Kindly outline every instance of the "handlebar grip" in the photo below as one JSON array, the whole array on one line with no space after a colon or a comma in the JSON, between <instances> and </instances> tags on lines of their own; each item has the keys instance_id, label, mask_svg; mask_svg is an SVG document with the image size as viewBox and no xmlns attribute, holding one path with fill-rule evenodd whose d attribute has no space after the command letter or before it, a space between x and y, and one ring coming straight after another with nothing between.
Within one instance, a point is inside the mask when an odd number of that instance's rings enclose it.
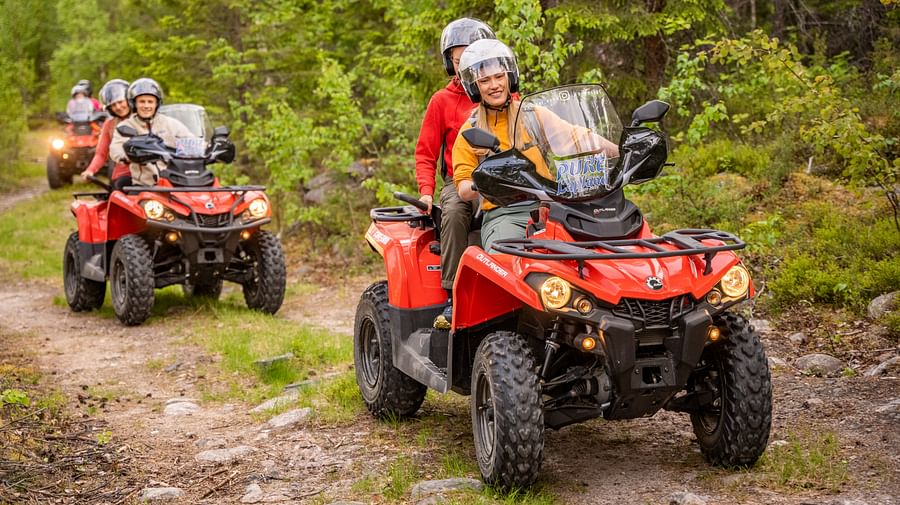
<instances>
[{"instance_id":1,"label":"handlebar grip","mask_svg":"<svg viewBox=\"0 0 900 505\"><path fill-rule=\"evenodd\" d=\"M426 211L428 210L428 205L416 198L410 195L400 192L394 192L393 196L399 200L409 204L421 210Z\"/></svg>"}]
</instances>

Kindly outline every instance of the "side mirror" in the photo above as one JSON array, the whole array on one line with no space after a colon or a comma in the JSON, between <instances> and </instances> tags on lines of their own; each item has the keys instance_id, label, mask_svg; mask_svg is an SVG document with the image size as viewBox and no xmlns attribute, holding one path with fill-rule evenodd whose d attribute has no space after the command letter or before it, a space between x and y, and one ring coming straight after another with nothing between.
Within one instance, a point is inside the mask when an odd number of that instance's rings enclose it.
<instances>
[{"instance_id":1,"label":"side mirror","mask_svg":"<svg viewBox=\"0 0 900 505\"><path fill-rule=\"evenodd\" d=\"M646 122L656 122L662 119L670 107L667 103L657 100L652 100L637 108L633 113L631 127L635 127Z\"/></svg>"},{"instance_id":2,"label":"side mirror","mask_svg":"<svg viewBox=\"0 0 900 505\"><path fill-rule=\"evenodd\" d=\"M213 138L220 137L226 137L226 138L230 135L230 131L228 127L226 126L220 126L215 128L213 134Z\"/></svg>"},{"instance_id":3,"label":"side mirror","mask_svg":"<svg viewBox=\"0 0 900 505\"><path fill-rule=\"evenodd\" d=\"M116 129L119 134L125 137L134 137L138 135L138 132L132 127L128 125L120 124Z\"/></svg>"},{"instance_id":4,"label":"side mirror","mask_svg":"<svg viewBox=\"0 0 900 505\"><path fill-rule=\"evenodd\" d=\"M474 128L470 128L462 132L462 135L468 143L474 147L490 149L492 152L496 153L500 152L500 141L496 136L489 132L476 127Z\"/></svg>"},{"instance_id":5,"label":"side mirror","mask_svg":"<svg viewBox=\"0 0 900 505\"><path fill-rule=\"evenodd\" d=\"M210 156L213 161L224 163L230 163L235 159L236 152L234 144L227 138L214 136Z\"/></svg>"}]
</instances>

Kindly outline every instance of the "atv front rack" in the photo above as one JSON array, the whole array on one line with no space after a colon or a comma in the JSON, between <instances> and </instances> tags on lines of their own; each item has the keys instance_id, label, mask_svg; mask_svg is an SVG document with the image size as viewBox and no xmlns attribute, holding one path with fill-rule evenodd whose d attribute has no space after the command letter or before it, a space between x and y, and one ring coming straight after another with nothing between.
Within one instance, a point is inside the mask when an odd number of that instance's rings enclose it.
<instances>
[{"instance_id":1,"label":"atv front rack","mask_svg":"<svg viewBox=\"0 0 900 505\"><path fill-rule=\"evenodd\" d=\"M242 186L208 187L166 187L144 186L127 186L122 189L127 193L138 193L142 192L161 193L196 192L235 192L264 191L266 186L250 185Z\"/></svg>"},{"instance_id":2,"label":"atv front rack","mask_svg":"<svg viewBox=\"0 0 900 505\"><path fill-rule=\"evenodd\" d=\"M579 276L583 278L584 261L601 260L641 259L696 255L703 255L705 263L704 276L712 272L712 259L718 252L743 249L747 244L731 233L717 230L703 229L681 229L656 237L644 239L627 239L581 242L568 242L553 240L527 239L506 239L495 242L492 247L498 252L532 259L549 260L574 260L578 262ZM716 240L724 243L721 245L706 245L700 240ZM649 248L652 252L636 252L633 248ZM660 244L675 246L675 250L664 248Z\"/></svg>"}]
</instances>

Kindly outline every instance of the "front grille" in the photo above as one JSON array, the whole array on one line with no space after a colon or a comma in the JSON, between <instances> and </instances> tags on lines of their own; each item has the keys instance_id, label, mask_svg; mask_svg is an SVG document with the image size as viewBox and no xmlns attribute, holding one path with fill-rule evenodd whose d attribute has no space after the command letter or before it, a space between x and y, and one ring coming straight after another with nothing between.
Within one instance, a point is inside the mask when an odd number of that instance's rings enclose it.
<instances>
[{"instance_id":1,"label":"front grille","mask_svg":"<svg viewBox=\"0 0 900 505\"><path fill-rule=\"evenodd\" d=\"M211 215L197 214L198 222L199 226L209 228L225 226L231 223L231 216L228 212L223 214Z\"/></svg>"},{"instance_id":2,"label":"front grille","mask_svg":"<svg viewBox=\"0 0 900 505\"><path fill-rule=\"evenodd\" d=\"M694 303L690 295L683 295L660 301L654 301L626 298L622 298L619 303L612 311L615 315L632 320L637 331L652 329L674 328L679 318L694 307Z\"/></svg>"}]
</instances>

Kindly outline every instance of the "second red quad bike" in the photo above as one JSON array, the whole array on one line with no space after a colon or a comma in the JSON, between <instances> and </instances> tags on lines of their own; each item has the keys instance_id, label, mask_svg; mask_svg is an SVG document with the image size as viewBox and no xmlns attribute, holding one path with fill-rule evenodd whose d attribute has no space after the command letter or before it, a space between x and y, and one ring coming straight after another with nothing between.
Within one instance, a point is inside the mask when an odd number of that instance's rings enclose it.
<instances>
[{"instance_id":1,"label":"second red quad bike","mask_svg":"<svg viewBox=\"0 0 900 505\"><path fill-rule=\"evenodd\" d=\"M107 277L110 282L111 299L116 316L126 325L139 325L148 318L154 303L154 289L180 284L187 295L219 298L225 280L241 284L247 306L272 315L281 307L285 289L285 262L280 242L274 234L260 228L272 220L269 202L261 186L221 186L206 165L215 162L230 162L234 157L234 148L224 127L217 129L208 147L199 139L188 139L173 152L162 143L162 139L152 134L136 136L133 129L120 125L119 132L133 137L124 144L128 158L141 164L161 160L166 164L155 187L130 186L121 191L75 194L72 210L79 228L69 237L64 254L64 282L67 301L73 311L97 309L103 304ZM93 195L94 200L78 199Z\"/></svg>"},{"instance_id":2,"label":"second red quad bike","mask_svg":"<svg viewBox=\"0 0 900 505\"><path fill-rule=\"evenodd\" d=\"M665 136L643 124L660 121L669 105L653 100L634 111L631 126L623 128L602 86L573 84L524 97L515 122L516 147L497 153L498 140L490 133L473 127L463 134L471 145L495 151L484 158L472 177L482 197L499 206L529 205L532 217L525 238L495 242L491 251L469 246L461 260L454 287L451 329L432 328L433 320L443 311L447 297L440 285L438 209L427 215L411 206L373 209L366 240L384 259L388 280L375 283L362 294L355 318L354 353L357 382L368 410L378 417L413 415L422 404L427 388L469 395L475 452L483 480L504 489L528 487L537 479L542 460L545 428L555 429L599 417L612 420L648 417L662 409L688 414L703 455L712 464L730 467L752 465L765 450L770 432L772 396L767 360L757 330L731 309L755 295L750 275L734 252L746 245L731 233L705 229L684 229L654 236L638 208L624 197L623 187L656 178L668 156ZM617 152L604 147L601 138L619 140ZM416 198L398 194L399 199L418 206Z\"/></svg>"},{"instance_id":3,"label":"second red quad bike","mask_svg":"<svg viewBox=\"0 0 900 505\"><path fill-rule=\"evenodd\" d=\"M107 117L105 112L95 110L92 102L87 97L70 100L65 114L59 112L58 120L66 125L63 136L50 138L50 149L46 162L46 169L48 184L51 189L57 189L72 182L73 177L85 169L91 162L94 156L99 139L102 123Z\"/></svg>"}]
</instances>

